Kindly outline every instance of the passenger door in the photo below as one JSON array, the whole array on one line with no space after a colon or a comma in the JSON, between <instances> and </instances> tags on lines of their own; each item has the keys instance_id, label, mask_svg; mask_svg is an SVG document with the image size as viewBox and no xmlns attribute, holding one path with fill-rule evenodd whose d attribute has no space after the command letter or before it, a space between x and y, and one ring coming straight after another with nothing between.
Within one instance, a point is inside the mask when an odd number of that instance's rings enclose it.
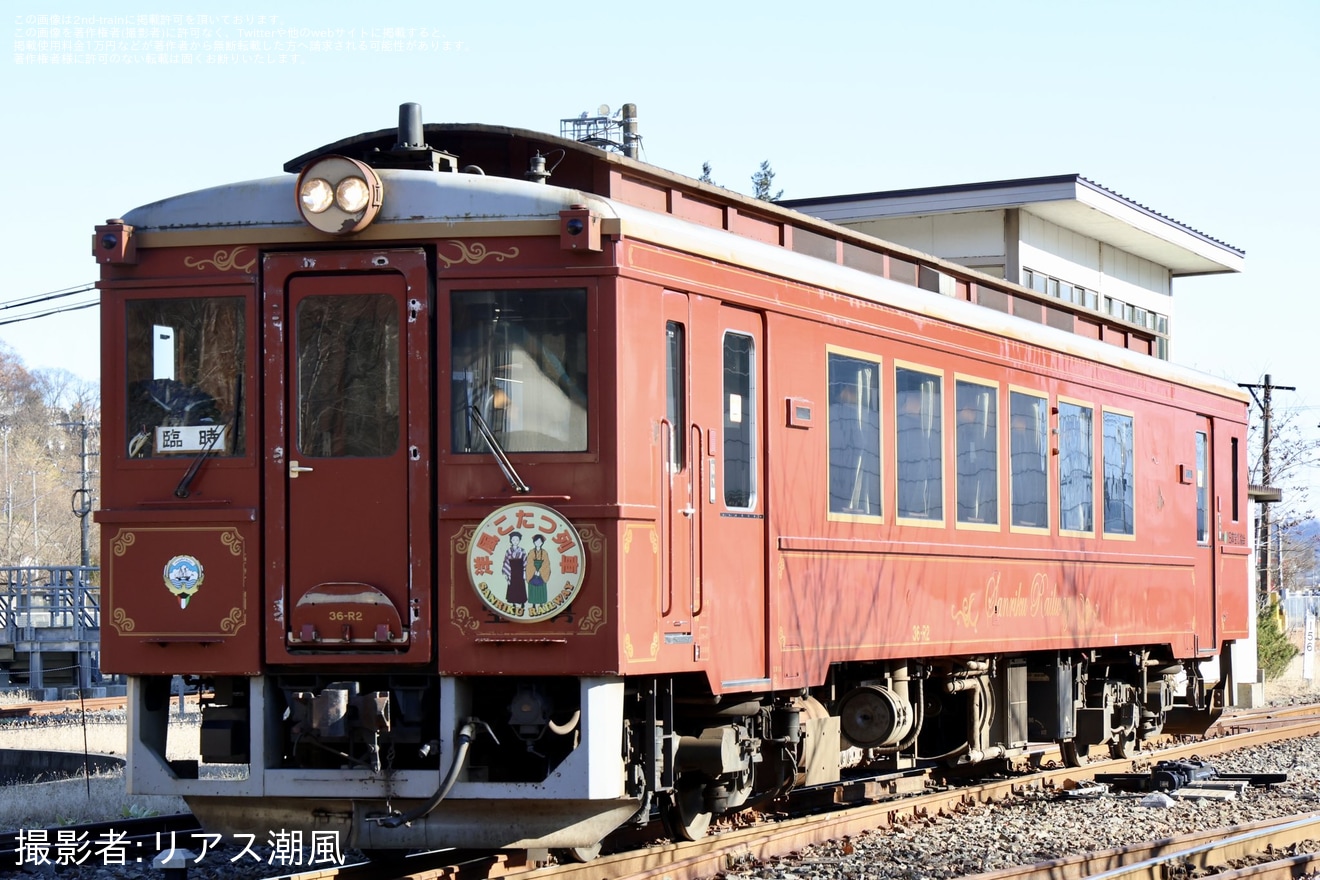
<instances>
[{"instance_id":1,"label":"passenger door","mask_svg":"<svg viewBox=\"0 0 1320 880\"><path fill-rule=\"evenodd\" d=\"M693 304L694 343L692 347L694 409L703 440L696 506L700 509L700 575L694 604L706 622L699 625L699 659L710 659L715 667L711 682L728 691L769 685L767 657L765 430L766 419L762 315L699 298Z\"/></svg>"},{"instance_id":2,"label":"passenger door","mask_svg":"<svg viewBox=\"0 0 1320 880\"><path fill-rule=\"evenodd\" d=\"M689 330L690 324L688 297L683 293L664 291L666 411L662 422L667 437L662 439L662 464L661 471L663 568L660 607L666 643L689 644L693 643L696 593L699 571L697 564L698 531L701 511L696 503L696 475L701 469L703 443L700 429L695 429L689 412L691 387Z\"/></svg>"},{"instance_id":3,"label":"passenger door","mask_svg":"<svg viewBox=\"0 0 1320 880\"><path fill-rule=\"evenodd\" d=\"M429 652L429 495L428 462L430 410L427 384L429 348L425 316L428 284L425 257L419 250L268 256L265 262L266 355L267 541L270 574L282 574L283 590L273 600L283 624L267 643L271 659L292 652L334 656L349 650L368 663L372 654L398 662L398 654L424 660Z\"/></svg>"}]
</instances>

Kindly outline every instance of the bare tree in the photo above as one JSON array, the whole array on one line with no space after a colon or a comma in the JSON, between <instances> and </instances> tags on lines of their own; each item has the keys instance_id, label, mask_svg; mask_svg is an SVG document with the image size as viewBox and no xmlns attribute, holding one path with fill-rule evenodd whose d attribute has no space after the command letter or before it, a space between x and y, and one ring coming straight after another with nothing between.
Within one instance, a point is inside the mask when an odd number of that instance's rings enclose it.
<instances>
[{"instance_id":1,"label":"bare tree","mask_svg":"<svg viewBox=\"0 0 1320 880\"><path fill-rule=\"evenodd\" d=\"M99 388L65 371L29 371L9 348L0 345L0 565L79 565L82 540L82 522L74 513L75 494L82 488L82 472L86 460L89 471L93 455L83 458L82 434L85 429L94 442L95 424L99 419ZM96 543L94 535L89 542L94 549Z\"/></svg>"},{"instance_id":2,"label":"bare tree","mask_svg":"<svg viewBox=\"0 0 1320 880\"><path fill-rule=\"evenodd\" d=\"M1316 554L1320 541L1307 478L1312 469L1320 466L1320 440L1306 437L1304 423L1309 414L1306 410L1273 406L1271 414L1268 439L1264 435L1264 421L1253 418L1249 430L1249 447L1251 454L1249 480L1254 486L1267 482L1282 490L1282 501L1270 505L1268 516L1258 515L1259 532L1257 540L1262 557L1261 566L1268 566L1268 579L1276 588L1297 589L1314 578ZM1265 450L1268 445L1269 473L1265 474Z\"/></svg>"}]
</instances>

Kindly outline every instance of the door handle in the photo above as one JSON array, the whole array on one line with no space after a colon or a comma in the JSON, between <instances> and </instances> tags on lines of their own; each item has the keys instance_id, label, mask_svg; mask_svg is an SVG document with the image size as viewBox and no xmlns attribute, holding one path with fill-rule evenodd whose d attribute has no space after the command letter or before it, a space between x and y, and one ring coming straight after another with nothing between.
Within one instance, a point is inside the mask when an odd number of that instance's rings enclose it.
<instances>
[{"instance_id":1,"label":"door handle","mask_svg":"<svg viewBox=\"0 0 1320 880\"><path fill-rule=\"evenodd\" d=\"M314 468L301 466L297 460L291 460L289 463L289 475L291 479L296 479L301 472L310 472L314 470Z\"/></svg>"}]
</instances>

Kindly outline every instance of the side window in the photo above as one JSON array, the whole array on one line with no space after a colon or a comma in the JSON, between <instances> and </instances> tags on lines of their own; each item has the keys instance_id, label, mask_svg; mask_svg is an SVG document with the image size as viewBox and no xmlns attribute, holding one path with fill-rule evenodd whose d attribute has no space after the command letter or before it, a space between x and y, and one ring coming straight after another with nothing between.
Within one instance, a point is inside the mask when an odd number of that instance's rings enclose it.
<instances>
[{"instance_id":1,"label":"side window","mask_svg":"<svg viewBox=\"0 0 1320 880\"><path fill-rule=\"evenodd\" d=\"M1196 471L1195 477L1196 491L1196 538L1199 543L1208 543L1208 521L1209 517L1208 496L1209 475L1208 438L1206 432L1196 432L1195 439Z\"/></svg>"},{"instance_id":2,"label":"side window","mask_svg":"<svg viewBox=\"0 0 1320 880\"><path fill-rule=\"evenodd\" d=\"M670 427L670 444L669 465L672 472L682 471L686 464L686 390L684 376L686 361L686 350L685 329L681 323L671 321L666 324L666 417Z\"/></svg>"},{"instance_id":3,"label":"side window","mask_svg":"<svg viewBox=\"0 0 1320 880\"><path fill-rule=\"evenodd\" d=\"M1103 413L1103 530L1105 535L1135 535L1134 515L1135 465L1133 442L1133 416L1107 411Z\"/></svg>"},{"instance_id":4,"label":"side window","mask_svg":"<svg viewBox=\"0 0 1320 880\"><path fill-rule=\"evenodd\" d=\"M723 444L724 498L726 507L746 509L754 507L756 502L755 461L756 414L755 409L756 390L754 364L754 341L751 336L727 331L723 345L723 391L724 395Z\"/></svg>"},{"instance_id":5,"label":"side window","mask_svg":"<svg viewBox=\"0 0 1320 880\"><path fill-rule=\"evenodd\" d=\"M1058 408L1059 488L1059 531L1094 533L1094 453L1093 408L1060 400Z\"/></svg>"},{"instance_id":6,"label":"side window","mask_svg":"<svg viewBox=\"0 0 1320 880\"><path fill-rule=\"evenodd\" d=\"M1010 501L1012 526L1044 529L1048 529L1048 407L1047 398L1013 390L1010 394Z\"/></svg>"},{"instance_id":7,"label":"side window","mask_svg":"<svg viewBox=\"0 0 1320 880\"><path fill-rule=\"evenodd\" d=\"M896 444L897 462L896 473L898 501L896 513L898 517L931 520L943 520L942 448L942 376L900 366L895 372Z\"/></svg>"},{"instance_id":8,"label":"side window","mask_svg":"<svg viewBox=\"0 0 1320 880\"><path fill-rule=\"evenodd\" d=\"M879 411L880 395L878 363L830 352L828 356L829 408L829 512L876 517L882 515L881 494Z\"/></svg>"},{"instance_id":9,"label":"side window","mask_svg":"<svg viewBox=\"0 0 1320 880\"><path fill-rule=\"evenodd\" d=\"M188 297L184 298L128 300L126 304L126 449L130 459L173 454L195 455L205 450L216 456L243 455L246 399L243 379L246 362L244 301L237 297Z\"/></svg>"},{"instance_id":10,"label":"side window","mask_svg":"<svg viewBox=\"0 0 1320 880\"><path fill-rule=\"evenodd\" d=\"M957 521L961 523L998 525L998 450L997 387L959 378L955 383L957 499Z\"/></svg>"}]
</instances>

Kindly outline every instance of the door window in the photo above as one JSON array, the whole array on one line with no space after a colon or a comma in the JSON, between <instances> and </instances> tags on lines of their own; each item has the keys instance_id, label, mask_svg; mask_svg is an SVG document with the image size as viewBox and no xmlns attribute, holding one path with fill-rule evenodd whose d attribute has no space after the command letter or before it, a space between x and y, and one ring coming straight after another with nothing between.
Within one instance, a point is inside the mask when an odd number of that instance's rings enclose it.
<instances>
[{"instance_id":1,"label":"door window","mask_svg":"<svg viewBox=\"0 0 1320 880\"><path fill-rule=\"evenodd\" d=\"M726 507L748 509L756 504L755 457L756 417L755 396L754 341L751 336L730 332L724 335L723 356L724 435L723 441L724 496Z\"/></svg>"},{"instance_id":2,"label":"door window","mask_svg":"<svg viewBox=\"0 0 1320 880\"><path fill-rule=\"evenodd\" d=\"M297 306L297 447L302 454L313 457L380 457L394 454L400 441L399 327L395 299L383 294L307 296Z\"/></svg>"},{"instance_id":3,"label":"door window","mask_svg":"<svg viewBox=\"0 0 1320 880\"><path fill-rule=\"evenodd\" d=\"M1209 498L1208 494L1209 482L1209 456L1208 437L1205 432L1196 432L1195 439L1196 471L1195 475L1196 491L1196 536L1199 543L1208 543Z\"/></svg>"},{"instance_id":4,"label":"door window","mask_svg":"<svg viewBox=\"0 0 1320 880\"><path fill-rule=\"evenodd\" d=\"M686 391L684 379L684 370L686 362L685 328L681 323L670 321L666 327L666 412L670 433L670 447L669 466L672 472L680 472L685 467L686 461L685 443L686 439Z\"/></svg>"}]
</instances>

